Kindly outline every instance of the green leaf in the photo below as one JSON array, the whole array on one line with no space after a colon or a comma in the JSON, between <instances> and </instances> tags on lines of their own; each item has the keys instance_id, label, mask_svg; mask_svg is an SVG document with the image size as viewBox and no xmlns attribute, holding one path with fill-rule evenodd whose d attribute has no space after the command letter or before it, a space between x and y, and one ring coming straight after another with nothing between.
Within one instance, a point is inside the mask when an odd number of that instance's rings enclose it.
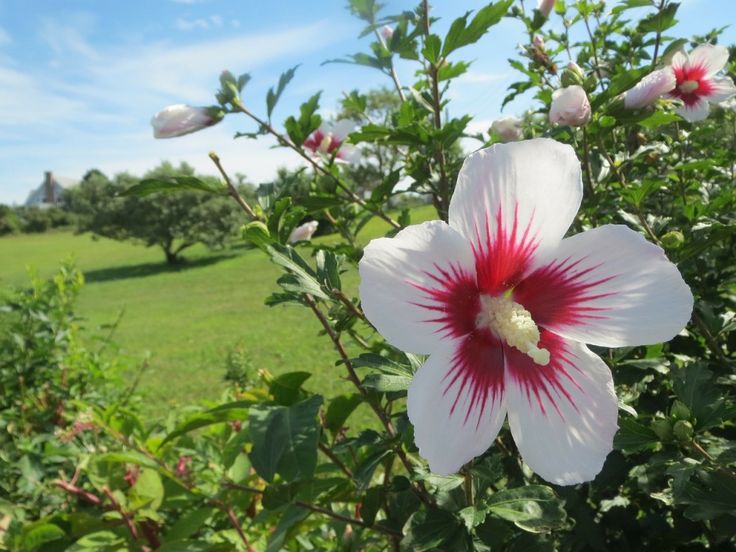
<instances>
[{"instance_id":1,"label":"green leaf","mask_svg":"<svg viewBox=\"0 0 736 552\"><path fill-rule=\"evenodd\" d=\"M217 512L217 508L205 507L186 511L171 527L164 535L164 540L168 542L187 538L200 530L205 523Z\"/></svg>"},{"instance_id":2,"label":"green leaf","mask_svg":"<svg viewBox=\"0 0 736 552\"><path fill-rule=\"evenodd\" d=\"M99 551L103 550L118 549L125 544L125 539L119 535L111 531L106 530L92 533L84 536L75 542L72 546L67 548L65 552Z\"/></svg>"},{"instance_id":3,"label":"green leaf","mask_svg":"<svg viewBox=\"0 0 736 552\"><path fill-rule=\"evenodd\" d=\"M129 493L129 505L131 509L136 510L143 509L158 510L162 503L164 498L164 489L160 474L155 469L143 468L140 472L135 484L131 489Z\"/></svg>"},{"instance_id":4,"label":"green leaf","mask_svg":"<svg viewBox=\"0 0 736 552\"><path fill-rule=\"evenodd\" d=\"M639 125L647 129L654 129L679 120L681 118L676 114L671 112L659 111L655 111L653 114L638 122Z\"/></svg>"},{"instance_id":5,"label":"green leaf","mask_svg":"<svg viewBox=\"0 0 736 552\"><path fill-rule=\"evenodd\" d=\"M145 467L156 469L159 467L156 462L142 453L135 451L120 451L101 454L95 458L95 462L106 462L128 464L133 464Z\"/></svg>"},{"instance_id":6,"label":"green leaf","mask_svg":"<svg viewBox=\"0 0 736 552\"><path fill-rule=\"evenodd\" d=\"M286 508L274 530L270 537L266 548L266 552L278 552L282 549L290 530L307 518L310 513L308 510L294 505L291 505Z\"/></svg>"},{"instance_id":7,"label":"green leaf","mask_svg":"<svg viewBox=\"0 0 736 552\"><path fill-rule=\"evenodd\" d=\"M322 396L316 395L306 400L287 407L258 405L251 408L249 418L249 429L253 445L250 455L251 463L261 477L270 482L278 472L286 482L312 477L317 463L317 446L319 435L319 426L316 417L322 402Z\"/></svg>"},{"instance_id":8,"label":"green leaf","mask_svg":"<svg viewBox=\"0 0 736 552\"><path fill-rule=\"evenodd\" d=\"M358 465L354 471L354 478L357 483L360 490L366 489L370 486L371 480L375 471L382 461L393 453L392 451L387 449L383 450L379 450L370 454Z\"/></svg>"},{"instance_id":9,"label":"green leaf","mask_svg":"<svg viewBox=\"0 0 736 552\"><path fill-rule=\"evenodd\" d=\"M324 293L314 271L299 254L294 248L278 244L274 244L266 247L266 249L274 263L287 269L290 274L294 276L293 281L285 280L286 286L282 285L286 290L300 293L308 293L318 298L324 299L328 299L328 295Z\"/></svg>"},{"instance_id":10,"label":"green leaf","mask_svg":"<svg viewBox=\"0 0 736 552\"><path fill-rule=\"evenodd\" d=\"M679 7L679 3L671 2L661 10L642 19L638 25L638 31L646 33L661 33L674 26L678 21L674 18Z\"/></svg>"},{"instance_id":11,"label":"green leaf","mask_svg":"<svg viewBox=\"0 0 736 552\"><path fill-rule=\"evenodd\" d=\"M461 522L452 513L437 509L428 509L424 515L416 515L412 518L411 527L411 536L412 550L425 551L434 549L447 550L459 550L450 546L450 543L467 534Z\"/></svg>"},{"instance_id":12,"label":"green leaf","mask_svg":"<svg viewBox=\"0 0 736 552\"><path fill-rule=\"evenodd\" d=\"M224 195L226 192L225 186L203 181L196 177L192 176L172 176L170 177L161 177L145 179L121 192L119 196L146 196L154 193L163 192L199 191L216 194Z\"/></svg>"},{"instance_id":13,"label":"green leaf","mask_svg":"<svg viewBox=\"0 0 736 552\"><path fill-rule=\"evenodd\" d=\"M659 439L655 432L649 428L628 417L624 417L619 420L619 429L614 438L614 448L621 450L625 450L631 452L636 451L653 446L659 443Z\"/></svg>"},{"instance_id":14,"label":"green leaf","mask_svg":"<svg viewBox=\"0 0 736 552\"><path fill-rule=\"evenodd\" d=\"M247 414L248 408L256 401L242 400L224 404L204 412L195 413L189 416L174 429L160 444L159 448L174 439L189 432L211 425L236 420L242 420Z\"/></svg>"},{"instance_id":15,"label":"green leaf","mask_svg":"<svg viewBox=\"0 0 736 552\"><path fill-rule=\"evenodd\" d=\"M269 387L269 392L274 398L275 402L281 405L288 406L294 403L300 398L301 392L301 387L304 382L312 376L311 372L298 371L296 372L291 372L279 375L272 381Z\"/></svg>"},{"instance_id":16,"label":"green leaf","mask_svg":"<svg viewBox=\"0 0 736 552\"><path fill-rule=\"evenodd\" d=\"M441 39L437 35L431 34L426 37L424 47L422 51L422 54L426 60L433 64L435 64L439 61L440 57L441 43Z\"/></svg>"},{"instance_id":17,"label":"green leaf","mask_svg":"<svg viewBox=\"0 0 736 552\"><path fill-rule=\"evenodd\" d=\"M476 42L488 31L490 27L498 23L505 15L513 3L513 0L502 0L490 4L479 10L468 25L467 20L470 12L454 20L445 38L441 53L442 57L446 57L452 52L462 47Z\"/></svg>"},{"instance_id":18,"label":"green leaf","mask_svg":"<svg viewBox=\"0 0 736 552\"><path fill-rule=\"evenodd\" d=\"M266 225L260 221L252 221L244 226L242 229L242 238L260 248L264 248L271 243L273 240Z\"/></svg>"},{"instance_id":19,"label":"green leaf","mask_svg":"<svg viewBox=\"0 0 736 552\"><path fill-rule=\"evenodd\" d=\"M318 92L300 106L300 115L298 119L291 116L285 121L284 125L288 135L293 142L298 146L302 145L309 135L319 127L321 123L321 118L316 112L319 107L319 101L321 92Z\"/></svg>"},{"instance_id":20,"label":"green leaf","mask_svg":"<svg viewBox=\"0 0 736 552\"><path fill-rule=\"evenodd\" d=\"M694 427L699 430L707 429L720 423L725 410L723 395L713 383L713 373L699 364L694 363L687 366L675 374L673 384L674 390L678 397L691 411L695 420Z\"/></svg>"},{"instance_id":21,"label":"green leaf","mask_svg":"<svg viewBox=\"0 0 736 552\"><path fill-rule=\"evenodd\" d=\"M350 415L362 402L362 396L356 393L349 395L340 395L330 400L325 417L324 423L325 427L334 433L338 432L344 425Z\"/></svg>"},{"instance_id":22,"label":"green leaf","mask_svg":"<svg viewBox=\"0 0 736 552\"><path fill-rule=\"evenodd\" d=\"M20 539L20 550L23 552L34 552L46 544L66 537L64 530L52 523L42 520L23 527Z\"/></svg>"},{"instance_id":23,"label":"green leaf","mask_svg":"<svg viewBox=\"0 0 736 552\"><path fill-rule=\"evenodd\" d=\"M299 65L297 65L281 74L275 92L273 88L268 89L266 100L267 106L267 114L270 121L273 110L285 88L292 79Z\"/></svg>"},{"instance_id":24,"label":"green leaf","mask_svg":"<svg viewBox=\"0 0 736 552\"><path fill-rule=\"evenodd\" d=\"M502 490L490 496L486 502L486 506L491 513L508 521L514 522L518 526L528 531L535 532L547 531L561 526L566 518L566 514L561 501L550 487L542 485L528 485L528 486Z\"/></svg>"},{"instance_id":25,"label":"green leaf","mask_svg":"<svg viewBox=\"0 0 736 552\"><path fill-rule=\"evenodd\" d=\"M409 365L399 363L375 353L364 353L358 357L350 360L355 368L361 368L365 367L375 369L384 374L409 377L412 377L414 372Z\"/></svg>"},{"instance_id":26,"label":"green leaf","mask_svg":"<svg viewBox=\"0 0 736 552\"><path fill-rule=\"evenodd\" d=\"M363 381L363 385L368 388L373 389L379 392L387 392L404 391L408 389L413 378L408 376L400 375L374 374L368 374Z\"/></svg>"}]
</instances>

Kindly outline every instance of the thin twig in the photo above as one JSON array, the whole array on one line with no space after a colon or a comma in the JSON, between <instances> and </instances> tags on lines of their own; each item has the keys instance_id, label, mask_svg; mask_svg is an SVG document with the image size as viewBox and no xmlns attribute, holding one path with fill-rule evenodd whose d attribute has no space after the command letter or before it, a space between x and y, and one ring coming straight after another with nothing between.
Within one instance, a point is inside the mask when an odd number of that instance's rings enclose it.
<instances>
[{"instance_id":1,"label":"thin twig","mask_svg":"<svg viewBox=\"0 0 736 552\"><path fill-rule=\"evenodd\" d=\"M139 537L137 528L129 513L125 511L106 485L102 490L103 492L110 502L113 510L117 511L123 519L127 528L134 540L138 540Z\"/></svg>"},{"instance_id":2,"label":"thin twig","mask_svg":"<svg viewBox=\"0 0 736 552\"><path fill-rule=\"evenodd\" d=\"M339 336L333 329L329 322L316 303L313 297L309 294L304 294L305 301L317 317L326 333L330 338L348 372L348 378L358 390L379 419L391 440L395 439L397 435L392 423L385 412L369 393L360 380ZM395 450L405 468L410 475L413 471L413 467L401 445L397 444ZM422 483L418 481L417 486L419 498L428 505L432 504L432 499Z\"/></svg>"},{"instance_id":3,"label":"thin twig","mask_svg":"<svg viewBox=\"0 0 736 552\"><path fill-rule=\"evenodd\" d=\"M353 478L353 474L346 464L341 461L330 448L322 443L319 443L319 450L329 458L335 465L339 467L344 474L351 479Z\"/></svg>"},{"instance_id":4,"label":"thin twig","mask_svg":"<svg viewBox=\"0 0 736 552\"><path fill-rule=\"evenodd\" d=\"M218 169L226 183L229 195L234 198L244 212L253 220L257 220L258 217L248 203L240 194L235 186L222 166L219 156L213 151L209 153L209 156Z\"/></svg>"},{"instance_id":5,"label":"thin twig","mask_svg":"<svg viewBox=\"0 0 736 552\"><path fill-rule=\"evenodd\" d=\"M390 66L390 70L389 74L394 84L398 94L402 103L406 101L406 98L399 80L393 61L393 54L389 60ZM384 47L388 48L383 38L375 26L374 22L374 27L373 31L377 39Z\"/></svg>"},{"instance_id":6,"label":"thin twig","mask_svg":"<svg viewBox=\"0 0 736 552\"><path fill-rule=\"evenodd\" d=\"M336 288L331 291L340 301L353 315L361 319L365 319L365 315L341 290Z\"/></svg>"}]
</instances>

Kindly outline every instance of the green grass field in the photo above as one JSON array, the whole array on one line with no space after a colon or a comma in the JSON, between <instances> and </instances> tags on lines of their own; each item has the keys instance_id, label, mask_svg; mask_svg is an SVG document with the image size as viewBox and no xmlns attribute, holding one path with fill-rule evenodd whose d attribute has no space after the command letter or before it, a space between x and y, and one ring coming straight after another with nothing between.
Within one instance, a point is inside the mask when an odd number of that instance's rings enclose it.
<instances>
[{"instance_id":1,"label":"green grass field","mask_svg":"<svg viewBox=\"0 0 736 552\"><path fill-rule=\"evenodd\" d=\"M51 275L65 257L72 256L87 281L80 295L77 311L84 319L86 336L100 335L100 326L114 322L123 310L123 316L113 338L132 367L140 366L150 354L139 387L150 415L162 415L173 406L189 404L202 399L214 399L222 395L226 353L238 345L245 349L256 369L266 369L276 374L304 369L315 373L306 386L329 395L348 389L340 369L334 366L335 355L328 340L318 336L319 324L307 310L296 306L266 307L262 301L277 288L275 281L280 272L261 251L243 249L211 253L200 247L191 249L183 266L171 269L165 264L161 250L66 232L0 238L0 289L24 285L28 280L27 267L34 267L43 276ZM379 221L374 221L363 230L362 239L366 240L385 233L386 227ZM434 209L424 206L413 213L413 222L435 218ZM346 290L357 291L357 275L353 272L345 276Z\"/></svg>"}]
</instances>

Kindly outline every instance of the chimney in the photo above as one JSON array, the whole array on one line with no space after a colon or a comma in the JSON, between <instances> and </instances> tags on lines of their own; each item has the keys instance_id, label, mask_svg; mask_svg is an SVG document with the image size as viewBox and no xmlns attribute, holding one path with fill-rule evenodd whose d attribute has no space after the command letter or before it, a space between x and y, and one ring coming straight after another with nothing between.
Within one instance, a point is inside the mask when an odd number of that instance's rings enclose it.
<instances>
[{"instance_id":1,"label":"chimney","mask_svg":"<svg viewBox=\"0 0 736 552\"><path fill-rule=\"evenodd\" d=\"M55 184L52 171L45 171L44 188L44 203L51 204L55 203L55 192L54 188Z\"/></svg>"}]
</instances>

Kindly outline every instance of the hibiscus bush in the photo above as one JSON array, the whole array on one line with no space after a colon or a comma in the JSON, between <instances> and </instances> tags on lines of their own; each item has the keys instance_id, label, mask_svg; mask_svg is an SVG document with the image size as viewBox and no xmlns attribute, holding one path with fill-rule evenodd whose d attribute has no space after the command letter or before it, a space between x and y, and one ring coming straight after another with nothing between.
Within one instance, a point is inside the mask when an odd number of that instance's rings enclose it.
<instances>
[{"instance_id":1,"label":"hibiscus bush","mask_svg":"<svg viewBox=\"0 0 736 552\"><path fill-rule=\"evenodd\" d=\"M350 0L350 10L364 22L367 50L336 60L384 73L396 96L385 119L370 117L368 91L346 91L341 107L351 120L323 121L318 93L282 122L273 120L274 107L296 72L289 68L267 93L264 106L246 92L250 76L223 72L214 107L174 106L163 110L152 120L157 137L175 137L216 124L224 117L243 117L242 140L269 137L304 160L307 190L272 184L261 185L256 203L242 198L228 175L226 161L209 154L222 177L221 187L187 176L146 181L125 193L175 193L181 189L230 196L244 212L243 236L282 270L266 305L297 308L317 320L336 353L318 368L345 380L351 391L328 397L309 387L310 371L241 373L221 404L174 413L165 424L147 422L129 410L96 407L92 424L108 440L53 483L68 499L65 509L20 530L18 541L31 550L80 549L239 550L488 550L731 549L736 543L736 470L734 376L736 112L726 101L734 94L732 52L718 43L718 31L696 38L671 36L680 5L669 0L608 2L543 0L534 8L514 0L499 0L443 24L435 19L426 1L410 12L390 14L372 0ZM520 96L530 107L520 118L504 117L479 135L468 131L471 117L455 112L448 91L469 68L462 48L489 39L503 17L515 20L523 46L511 65L518 75L503 103ZM417 210L395 207L402 196L425 198L435 210L431 221L416 223ZM386 236L370 241L363 235L367 222L380 220ZM319 220L328 221L335 233L310 242ZM393 170L379 172L387 158Z\"/></svg>"}]
</instances>

